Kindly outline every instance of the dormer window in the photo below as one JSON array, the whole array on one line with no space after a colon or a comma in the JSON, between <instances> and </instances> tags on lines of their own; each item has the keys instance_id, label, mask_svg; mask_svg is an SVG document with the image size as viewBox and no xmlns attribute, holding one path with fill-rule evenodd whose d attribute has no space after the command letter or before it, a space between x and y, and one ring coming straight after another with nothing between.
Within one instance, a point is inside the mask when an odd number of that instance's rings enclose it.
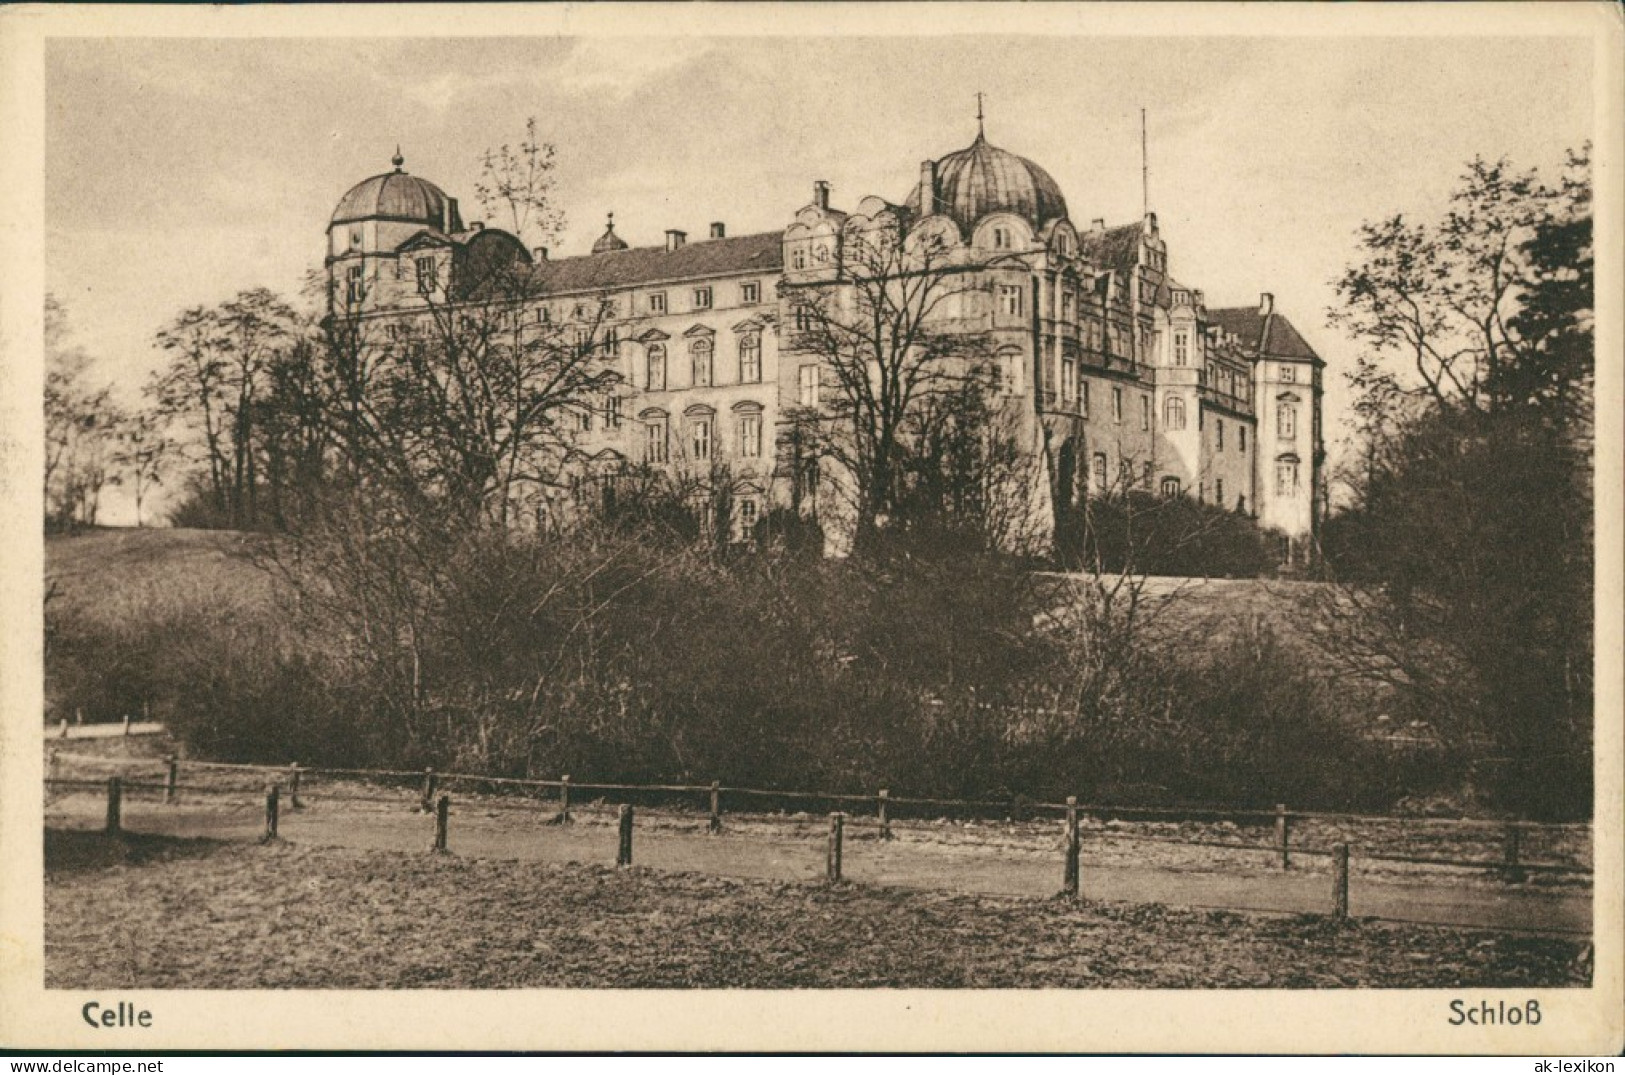
<instances>
[{"instance_id":1,"label":"dormer window","mask_svg":"<svg viewBox=\"0 0 1625 1075\"><path fill-rule=\"evenodd\" d=\"M428 294L434 291L438 287L437 272L437 260L431 256L415 258L417 289L420 294Z\"/></svg>"},{"instance_id":2,"label":"dormer window","mask_svg":"<svg viewBox=\"0 0 1625 1075\"><path fill-rule=\"evenodd\" d=\"M993 245L995 249L1009 249L1011 245L1009 229L1004 227L995 227L993 230Z\"/></svg>"}]
</instances>

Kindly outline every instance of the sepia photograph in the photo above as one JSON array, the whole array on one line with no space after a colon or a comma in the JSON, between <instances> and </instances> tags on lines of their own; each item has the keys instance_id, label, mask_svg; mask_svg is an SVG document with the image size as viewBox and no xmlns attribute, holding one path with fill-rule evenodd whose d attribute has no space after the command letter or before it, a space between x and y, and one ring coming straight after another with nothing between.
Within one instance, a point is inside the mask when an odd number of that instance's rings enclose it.
<instances>
[{"instance_id":1,"label":"sepia photograph","mask_svg":"<svg viewBox=\"0 0 1625 1075\"><path fill-rule=\"evenodd\" d=\"M1608 5L912 5L20 8L0 16L0 133L24 150L6 168L0 490L7 508L0 845L4 855L1 1044L125 1050L211 1048L1617 1053L1621 1040L1619 19Z\"/></svg>"}]
</instances>

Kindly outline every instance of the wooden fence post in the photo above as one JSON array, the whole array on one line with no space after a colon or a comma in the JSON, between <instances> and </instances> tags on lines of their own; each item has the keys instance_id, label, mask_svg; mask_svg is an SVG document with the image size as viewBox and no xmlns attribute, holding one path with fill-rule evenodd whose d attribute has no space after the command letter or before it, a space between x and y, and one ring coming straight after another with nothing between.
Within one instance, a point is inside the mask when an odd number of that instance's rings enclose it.
<instances>
[{"instance_id":1,"label":"wooden fence post","mask_svg":"<svg viewBox=\"0 0 1625 1075\"><path fill-rule=\"evenodd\" d=\"M48 781L52 781L57 778L59 762L58 757L58 749L53 746L48 750L47 763L47 771L46 776Z\"/></svg>"},{"instance_id":2,"label":"wooden fence post","mask_svg":"<svg viewBox=\"0 0 1625 1075\"><path fill-rule=\"evenodd\" d=\"M830 823L826 866L827 880L832 883L842 881L842 851L844 816L841 812L830 813Z\"/></svg>"},{"instance_id":3,"label":"wooden fence post","mask_svg":"<svg viewBox=\"0 0 1625 1075\"><path fill-rule=\"evenodd\" d=\"M1521 882L1527 878L1526 871L1519 868L1521 855L1521 831L1515 823L1508 825L1505 831L1503 845L1505 868L1503 873L1504 879L1510 882Z\"/></svg>"},{"instance_id":4,"label":"wooden fence post","mask_svg":"<svg viewBox=\"0 0 1625 1075\"><path fill-rule=\"evenodd\" d=\"M890 826L888 813L889 799L889 789L881 788L878 793L877 800L877 806L879 830L879 840L889 840L894 837Z\"/></svg>"},{"instance_id":5,"label":"wooden fence post","mask_svg":"<svg viewBox=\"0 0 1625 1075\"><path fill-rule=\"evenodd\" d=\"M301 808L299 797L301 773L300 765L296 762L290 764L290 808L296 810Z\"/></svg>"},{"instance_id":6,"label":"wooden fence post","mask_svg":"<svg viewBox=\"0 0 1625 1075\"><path fill-rule=\"evenodd\" d=\"M1333 847L1333 916L1339 920L1348 918L1349 872L1349 846L1345 843L1338 843Z\"/></svg>"},{"instance_id":7,"label":"wooden fence post","mask_svg":"<svg viewBox=\"0 0 1625 1075\"><path fill-rule=\"evenodd\" d=\"M280 791L278 785L272 784L267 787L265 806L265 840L275 840L278 836L279 808Z\"/></svg>"},{"instance_id":8,"label":"wooden fence post","mask_svg":"<svg viewBox=\"0 0 1625 1075\"><path fill-rule=\"evenodd\" d=\"M619 867L626 867L632 865L633 807L629 804L621 804L618 809L619 839L616 865Z\"/></svg>"},{"instance_id":9,"label":"wooden fence post","mask_svg":"<svg viewBox=\"0 0 1625 1075\"><path fill-rule=\"evenodd\" d=\"M1063 887L1064 895L1072 899L1078 898L1080 890L1080 838L1079 819L1076 796L1066 796L1066 848Z\"/></svg>"},{"instance_id":10,"label":"wooden fence post","mask_svg":"<svg viewBox=\"0 0 1625 1075\"><path fill-rule=\"evenodd\" d=\"M570 812L570 784L571 778L569 774L565 774L561 777L560 790L560 806L557 820L561 823L570 823L572 819Z\"/></svg>"},{"instance_id":11,"label":"wooden fence post","mask_svg":"<svg viewBox=\"0 0 1625 1075\"><path fill-rule=\"evenodd\" d=\"M1290 869L1289 846L1289 818L1286 806L1282 804L1277 804L1275 825L1276 829L1276 841L1279 851L1280 865L1283 870Z\"/></svg>"},{"instance_id":12,"label":"wooden fence post","mask_svg":"<svg viewBox=\"0 0 1625 1075\"><path fill-rule=\"evenodd\" d=\"M125 714L123 718L123 735L126 737L130 736L131 732L132 717L128 714Z\"/></svg>"},{"instance_id":13,"label":"wooden fence post","mask_svg":"<svg viewBox=\"0 0 1625 1075\"><path fill-rule=\"evenodd\" d=\"M165 796L164 800L166 804L173 804L176 799L178 776L178 759L176 755L171 754L166 757Z\"/></svg>"},{"instance_id":14,"label":"wooden fence post","mask_svg":"<svg viewBox=\"0 0 1625 1075\"><path fill-rule=\"evenodd\" d=\"M83 715L82 708L76 707L75 712L75 721L76 725L83 726Z\"/></svg>"},{"instance_id":15,"label":"wooden fence post","mask_svg":"<svg viewBox=\"0 0 1625 1075\"><path fill-rule=\"evenodd\" d=\"M446 794L441 794L435 804L435 832L433 850L437 852L447 852L450 797Z\"/></svg>"},{"instance_id":16,"label":"wooden fence post","mask_svg":"<svg viewBox=\"0 0 1625 1075\"><path fill-rule=\"evenodd\" d=\"M66 739L69 735L69 722L66 717L60 719L60 738Z\"/></svg>"},{"instance_id":17,"label":"wooden fence post","mask_svg":"<svg viewBox=\"0 0 1625 1075\"><path fill-rule=\"evenodd\" d=\"M427 767L424 771L424 778L422 787L420 808L425 813L429 812L436 806L434 798L438 783L436 774L433 767Z\"/></svg>"},{"instance_id":18,"label":"wooden fence post","mask_svg":"<svg viewBox=\"0 0 1625 1075\"><path fill-rule=\"evenodd\" d=\"M715 834L720 832L722 827L720 805L720 785L719 781L712 781L710 788L710 815L708 825L708 833Z\"/></svg>"},{"instance_id":19,"label":"wooden fence post","mask_svg":"<svg viewBox=\"0 0 1625 1075\"><path fill-rule=\"evenodd\" d=\"M105 832L110 835L116 835L121 832L122 780L117 776L113 776L108 779L107 788L107 800L105 824Z\"/></svg>"}]
</instances>

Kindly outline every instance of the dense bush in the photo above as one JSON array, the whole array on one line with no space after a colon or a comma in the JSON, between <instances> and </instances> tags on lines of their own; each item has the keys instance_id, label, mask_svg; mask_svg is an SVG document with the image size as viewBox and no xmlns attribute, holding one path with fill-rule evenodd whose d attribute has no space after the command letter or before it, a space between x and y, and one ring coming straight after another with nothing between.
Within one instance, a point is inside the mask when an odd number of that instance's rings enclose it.
<instances>
[{"instance_id":1,"label":"dense bush","mask_svg":"<svg viewBox=\"0 0 1625 1075\"><path fill-rule=\"evenodd\" d=\"M895 534L862 559L836 561L769 548L749 555L655 540L636 527L589 526L567 534L438 536L432 551L384 531L350 548L337 532L307 543L281 542L266 566L280 574L285 600L249 614L196 601L113 618L55 615L51 675L84 691L147 696L194 753L223 759L378 767L436 767L511 776L573 774L579 781L721 782L758 787L1006 799L1101 798L1381 809L1399 798L1450 790L1447 768L1403 769L1339 721L1324 687L1269 638L1185 640L1147 632L1135 593L1093 581L1042 576L1006 557L943 546L952 535Z\"/></svg>"},{"instance_id":2,"label":"dense bush","mask_svg":"<svg viewBox=\"0 0 1625 1075\"><path fill-rule=\"evenodd\" d=\"M1268 573L1281 562L1280 543L1248 516L1184 496L1162 498L1140 490L1092 498L1066 514L1056 532L1057 556L1064 566L1116 573L1126 571L1154 575L1201 577L1256 577Z\"/></svg>"}]
</instances>

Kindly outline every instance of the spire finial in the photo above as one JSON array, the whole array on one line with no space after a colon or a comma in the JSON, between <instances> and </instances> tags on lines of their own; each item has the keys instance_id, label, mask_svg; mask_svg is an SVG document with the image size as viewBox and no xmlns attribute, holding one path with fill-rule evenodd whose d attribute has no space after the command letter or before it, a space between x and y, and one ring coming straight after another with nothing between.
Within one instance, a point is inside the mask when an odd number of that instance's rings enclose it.
<instances>
[{"instance_id":1,"label":"spire finial","mask_svg":"<svg viewBox=\"0 0 1625 1075\"><path fill-rule=\"evenodd\" d=\"M404 158L398 143L392 161L396 171L401 171L404 164Z\"/></svg>"},{"instance_id":2,"label":"spire finial","mask_svg":"<svg viewBox=\"0 0 1625 1075\"><path fill-rule=\"evenodd\" d=\"M609 231L613 231L613 224L614 212L610 210L607 214L607 227Z\"/></svg>"},{"instance_id":3,"label":"spire finial","mask_svg":"<svg viewBox=\"0 0 1625 1075\"><path fill-rule=\"evenodd\" d=\"M984 96L983 92L979 91L976 94L977 106L978 138L985 138L983 108L983 100Z\"/></svg>"}]
</instances>

